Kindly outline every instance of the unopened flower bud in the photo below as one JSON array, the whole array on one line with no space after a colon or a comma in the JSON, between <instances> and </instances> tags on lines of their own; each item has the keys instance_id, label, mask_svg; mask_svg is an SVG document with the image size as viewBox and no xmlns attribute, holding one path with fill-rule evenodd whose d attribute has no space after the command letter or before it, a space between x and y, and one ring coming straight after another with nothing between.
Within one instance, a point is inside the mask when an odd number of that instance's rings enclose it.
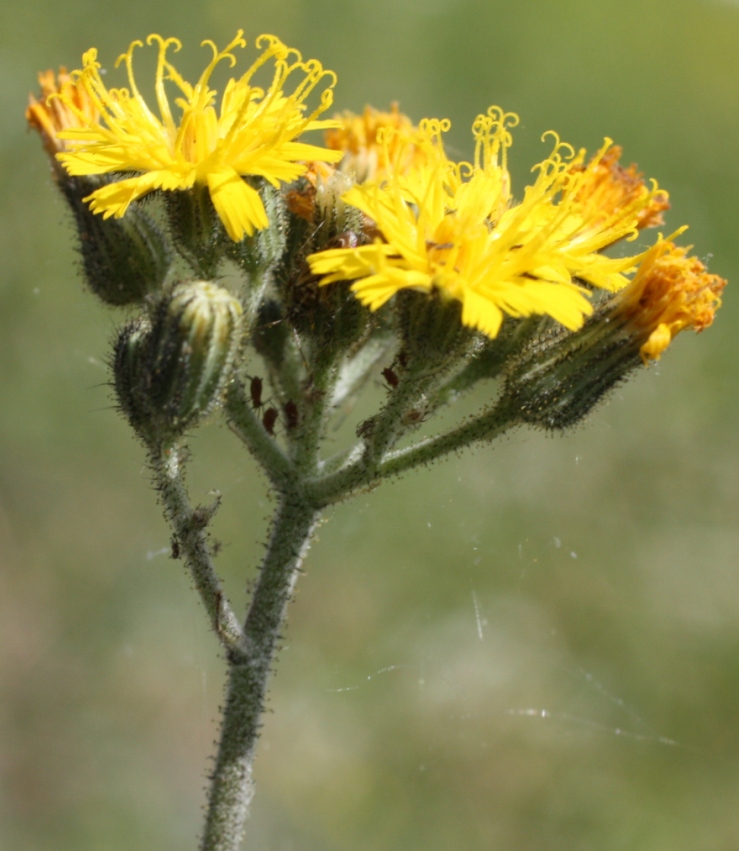
<instances>
[{"instance_id":1,"label":"unopened flower bud","mask_svg":"<svg viewBox=\"0 0 739 851\"><path fill-rule=\"evenodd\" d=\"M150 216L136 204L132 204L123 217L106 219L92 212L83 200L97 186L102 185L99 178L68 178L58 183L73 213L79 237L79 247L85 279L91 291L108 305L123 306L142 302L147 295L161 288L169 271L172 260L172 251L161 230Z\"/></svg>"},{"instance_id":2,"label":"unopened flower bud","mask_svg":"<svg viewBox=\"0 0 739 851\"><path fill-rule=\"evenodd\" d=\"M676 334L689 327L698 332L711 325L725 282L720 276L709 274L697 258L687 256L688 249L676 247L672 242L661 240L645 255L631 283L622 290L606 299L580 330L572 333L563 331L533 342L523 353L509 373L502 396L523 421L550 429L563 429L581 420L604 395L636 368L660 357Z\"/></svg>"},{"instance_id":3,"label":"unopened flower bud","mask_svg":"<svg viewBox=\"0 0 739 851\"><path fill-rule=\"evenodd\" d=\"M223 288L207 282L179 284L163 298L155 310L151 325L141 320L124 328L115 347L114 363L115 385L121 408L138 434L148 442L171 441L195 425L220 403L240 341L242 322L241 304Z\"/></svg>"},{"instance_id":4,"label":"unopened flower bud","mask_svg":"<svg viewBox=\"0 0 739 851\"><path fill-rule=\"evenodd\" d=\"M140 395L140 388L144 357L151 328L150 324L146 318L139 318L125 325L118 335L113 348L112 367L115 392L120 410L137 433L142 436L147 434L148 412L145 404Z\"/></svg>"}]
</instances>

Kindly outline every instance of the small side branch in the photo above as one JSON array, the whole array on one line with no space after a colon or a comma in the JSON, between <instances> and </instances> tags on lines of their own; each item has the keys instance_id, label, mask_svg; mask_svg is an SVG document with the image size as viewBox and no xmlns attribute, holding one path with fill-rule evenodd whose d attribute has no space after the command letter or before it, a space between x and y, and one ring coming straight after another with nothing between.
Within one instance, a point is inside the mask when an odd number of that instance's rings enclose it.
<instances>
[{"instance_id":1,"label":"small side branch","mask_svg":"<svg viewBox=\"0 0 739 851\"><path fill-rule=\"evenodd\" d=\"M350 456L351 460L338 470L322 477L315 479L306 486L306 495L318 506L326 506L346 498L356 491L387 478L436 460L450 453L484 441L489 442L511 428L520 424L520 419L507 405L499 404L451 430L419 442L406 448L385 454L379 462L369 464L365 453L360 457Z\"/></svg>"},{"instance_id":2,"label":"small side branch","mask_svg":"<svg viewBox=\"0 0 739 851\"><path fill-rule=\"evenodd\" d=\"M388 454L378 469L378 476L383 478L399 474L415 467L426 464L438 459L451 452L457 451L482 441L491 441L519 423L515 417L511 417L505 408L501 409L496 407L491 411L440 435L422 441L405 449Z\"/></svg>"},{"instance_id":3,"label":"small side branch","mask_svg":"<svg viewBox=\"0 0 739 851\"><path fill-rule=\"evenodd\" d=\"M206 528L213 509L191 507L184 481L182 466L182 450L176 446L165 450L152 450L150 454L150 465L155 478L155 485L161 496L167 518L171 525L211 624L223 647L228 651L241 650L244 646L244 635L238 620L223 592L220 580L214 568L207 539Z\"/></svg>"}]
</instances>

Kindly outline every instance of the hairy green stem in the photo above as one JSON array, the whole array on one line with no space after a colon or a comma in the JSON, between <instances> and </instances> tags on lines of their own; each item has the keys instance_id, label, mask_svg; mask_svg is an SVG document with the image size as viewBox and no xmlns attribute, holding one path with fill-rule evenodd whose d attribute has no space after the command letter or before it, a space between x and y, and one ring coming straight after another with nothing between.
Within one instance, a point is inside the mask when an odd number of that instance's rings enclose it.
<instances>
[{"instance_id":1,"label":"hairy green stem","mask_svg":"<svg viewBox=\"0 0 739 851\"><path fill-rule=\"evenodd\" d=\"M389 450L403 426L403 409L408 409L436 377L422 371L407 378L396 399L385 408L385 424L376 455L358 445L338 471L316 477L321 436L338 371L331 360L315 364L310 387L305 390L301 408L302 420L288 437L293 457L289 458L259 420L242 385L236 380L229 387L225 402L230 426L266 471L280 500L271 531L270 539L243 629L227 607L224 626L224 603L218 580L209 562L203 527L197 528L198 510L190 510L179 474L179 457L173 449L153 464L169 516L193 569L195 580L215 628L222 637L228 664L227 692L217 755L209 795L207 817L199 851L239 851L254 790L252 773L268 682L292 591L321 509L365 487L479 441L492 439L518 422L515 412L506 401L453 429L395 452Z\"/></svg>"},{"instance_id":2,"label":"hairy green stem","mask_svg":"<svg viewBox=\"0 0 739 851\"><path fill-rule=\"evenodd\" d=\"M326 411L337 375L337 371L333 360L327 360L316 363L304 396L302 410L303 422L298 424L298 431L294 443L294 455L296 467L302 476L314 474L318 461L319 445L323 430Z\"/></svg>"},{"instance_id":3,"label":"hairy green stem","mask_svg":"<svg viewBox=\"0 0 739 851\"><path fill-rule=\"evenodd\" d=\"M212 779L206 823L200 847L202 851L239 851L254 787L252 769L261 722L267 684L285 617L285 612L318 516L316 509L296 494L284 494L274 520L270 540L244 626L245 649L228 653L229 667L227 693L217 757Z\"/></svg>"},{"instance_id":4,"label":"hairy green stem","mask_svg":"<svg viewBox=\"0 0 739 851\"><path fill-rule=\"evenodd\" d=\"M509 417L507 410L495 408L489 413L442 434L422 441L405 449L388 454L378 469L378 477L387 478L436 460L451 452L457 451L482 441L491 441L519 423L517 419Z\"/></svg>"}]
</instances>

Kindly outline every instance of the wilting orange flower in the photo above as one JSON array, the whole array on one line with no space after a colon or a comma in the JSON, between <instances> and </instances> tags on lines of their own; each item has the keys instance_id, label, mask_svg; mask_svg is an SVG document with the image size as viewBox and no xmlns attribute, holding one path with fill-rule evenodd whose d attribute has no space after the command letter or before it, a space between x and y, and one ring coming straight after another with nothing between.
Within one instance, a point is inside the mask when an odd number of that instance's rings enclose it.
<instances>
[{"instance_id":1,"label":"wilting orange flower","mask_svg":"<svg viewBox=\"0 0 739 851\"><path fill-rule=\"evenodd\" d=\"M648 336L640 348L643 361L658 360L677 333L689 328L699 332L712 324L715 312L721 304L721 293L727 282L717 275L708 273L703 263L696 256L688 256L689 248L677 247L669 240L661 240L646 253L630 285L618 294L615 308L617 315L626 319L627 325Z\"/></svg>"},{"instance_id":2,"label":"wilting orange flower","mask_svg":"<svg viewBox=\"0 0 739 851\"><path fill-rule=\"evenodd\" d=\"M68 143L59 137L59 133L67 130L96 124L99 120L99 112L90 96L80 81L68 73L65 67L61 67L57 76L51 69L38 74L41 91L39 98L29 95L29 105L26 110L26 118L29 125L40 134L45 148L52 157L66 149Z\"/></svg>"},{"instance_id":3,"label":"wilting orange flower","mask_svg":"<svg viewBox=\"0 0 739 851\"><path fill-rule=\"evenodd\" d=\"M589 218L604 217L635 215L635 225L637 229L663 225L662 212L669 209L669 196L664 190L658 190L654 181L651 191L646 185L635 163L626 168L619 163L623 148L607 139L605 144L586 166L579 162L572 167L573 174L583 174L578 186L576 199L587 210Z\"/></svg>"},{"instance_id":4,"label":"wilting orange flower","mask_svg":"<svg viewBox=\"0 0 739 851\"><path fill-rule=\"evenodd\" d=\"M418 134L420 129L415 126L409 117L399 111L398 103L394 102L389 112L379 110L367 105L361 116L347 111L335 117L340 126L326 131L324 138L327 148L343 153L343 157L337 168L353 177L359 184L383 177L391 166L396 171L406 171L424 160L427 152Z\"/></svg>"},{"instance_id":5,"label":"wilting orange flower","mask_svg":"<svg viewBox=\"0 0 739 851\"><path fill-rule=\"evenodd\" d=\"M342 198L372 220L379 236L372 245L318 251L307 258L314 274L321 276L321 285L350 280L353 292L374 311L403 289L434 291L462 302L462 322L494 339L506 314L517 318L544 313L571 330L579 329L592 311L590 286L615 292L629 285L629 276L643 258L641 254L616 258L602 253L605 248L638 232L640 220L647 221L666 199L654 183L650 190L641 182L619 180L613 166L610 139L587 167L583 165L585 152L577 153L555 135L552 154L534 168L538 175L517 204L513 200L506 156L518 117L494 106L472 124L476 143L474 163L453 163L444 154L442 135L449 127L448 121L422 121L412 143L423 157L413 168L405 169L402 145L389 162L386 176L352 187ZM387 149L394 136L388 128L379 140Z\"/></svg>"}]
</instances>

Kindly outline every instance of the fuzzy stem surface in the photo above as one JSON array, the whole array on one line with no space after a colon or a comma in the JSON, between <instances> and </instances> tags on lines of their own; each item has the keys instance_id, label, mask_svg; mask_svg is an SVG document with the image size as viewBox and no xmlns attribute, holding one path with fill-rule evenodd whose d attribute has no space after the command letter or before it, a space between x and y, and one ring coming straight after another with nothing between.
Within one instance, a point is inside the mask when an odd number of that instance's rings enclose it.
<instances>
[{"instance_id":1,"label":"fuzzy stem surface","mask_svg":"<svg viewBox=\"0 0 739 851\"><path fill-rule=\"evenodd\" d=\"M228 684L218 752L212 778L206 822L200 847L201 851L238 851L243 835L254 788L252 772L268 681L290 598L318 516L317 510L297 493L284 493L274 519L270 539L244 626L245 648L228 652Z\"/></svg>"},{"instance_id":2,"label":"fuzzy stem surface","mask_svg":"<svg viewBox=\"0 0 739 851\"><path fill-rule=\"evenodd\" d=\"M281 449L273 437L265 429L261 421L253 409L244 387L239 380L233 380L227 389L225 405L229 426L261 465L274 486L280 491L289 486L294 479L295 470L292 462Z\"/></svg>"}]
</instances>

